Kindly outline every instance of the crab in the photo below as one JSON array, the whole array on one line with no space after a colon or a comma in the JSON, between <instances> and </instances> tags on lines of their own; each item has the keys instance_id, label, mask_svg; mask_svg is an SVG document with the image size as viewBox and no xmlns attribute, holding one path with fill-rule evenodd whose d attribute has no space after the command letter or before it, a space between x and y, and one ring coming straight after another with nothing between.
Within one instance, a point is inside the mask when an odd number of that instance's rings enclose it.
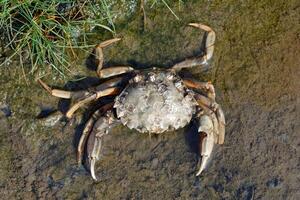
<instances>
[{"instance_id":1,"label":"crab","mask_svg":"<svg viewBox=\"0 0 300 200\"><path fill-rule=\"evenodd\" d=\"M199 144L200 166L196 176L200 175L206 167L212 153L213 148L215 144L223 144L225 135L225 117L220 105L215 100L216 96L214 87L211 82L201 82L191 79L181 78L178 72L183 69L197 66L205 70L208 61L212 58L215 40L215 33L209 26L198 23L189 23L189 25L198 29L204 30L205 34L203 38L203 51L202 55L184 60L167 69L155 68L140 70L136 70L130 66L119 66L103 68L103 49L108 46L120 40L120 38L116 38L105 41L96 46L94 50L95 61L97 69L96 72L99 79L105 79L105 81L91 89L78 91L68 91L57 89L53 89L41 80L39 82L50 94L56 97L73 100L77 102L66 112L66 118L71 118L75 112L79 108L85 105L96 101L105 96L113 96L115 100L102 106L94 112L86 123L77 148L77 156L78 164L83 164L83 155L85 151L87 155L87 164L93 179L97 180L95 172L95 163L100 157L103 138L107 135L114 126L118 124L122 124L139 132L145 133L161 133L172 130L176 130L185 126L195 119L198 121Z\"/></svg>"}]
</instances>

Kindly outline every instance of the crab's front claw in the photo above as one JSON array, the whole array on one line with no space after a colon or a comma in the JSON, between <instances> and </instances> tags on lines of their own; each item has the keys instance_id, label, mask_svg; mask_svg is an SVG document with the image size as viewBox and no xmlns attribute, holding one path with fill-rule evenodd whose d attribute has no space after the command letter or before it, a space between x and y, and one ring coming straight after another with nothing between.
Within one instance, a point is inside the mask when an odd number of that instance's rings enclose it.
<instances>
[{"instance_id":1,"label":"crab's front claw","mask_svg":"<svg viewBox=\"0 0 300 200\"><path fill-rule=\"evenodd\" d=\"M90 138L88 141L88 149L87 147L88 155L88 159L90 170L91 175L94 180L97 180L95 173L95 165L97 160L99 160L100 152L102 143L102 139L100 138L106 133L100 133L102 132L97 133L93 132L92 133L89 138Z\"/></svg>"},{"instance_id":2,"label":"crab's front claw","mask_svg":"<svg viewBox=\"0 0 300 200\"><path fill-rule=\"evenodd\" d=\"M97 160L99 160L101 151L103 137L108 134L108 133L110 129L113 125L115 120L113 116L112 112L108 112L106 115L98 119L94 125L94 127L90 135L89 136L87 143L87 154L90 171L92 177L96 182L97 180L95 173L95 165Z\"/></svg>"},{"instance_id":3,"label":"crab's front claw","mask_svg":"<svg viewBox=\"0 0 300 200\"><path fill-rule=\"evenodd\" d=\"M201 159L200 168L197 173L196 176L199 176L201 173L207 166L210 156L212 152L215 141L214 140L214 128L212 119L207 115L201 115L199 119L199 125L198 131L200 135L200 146L199 144L200 149L199 150L202 157Z\"/></svg>"}]
</instances>

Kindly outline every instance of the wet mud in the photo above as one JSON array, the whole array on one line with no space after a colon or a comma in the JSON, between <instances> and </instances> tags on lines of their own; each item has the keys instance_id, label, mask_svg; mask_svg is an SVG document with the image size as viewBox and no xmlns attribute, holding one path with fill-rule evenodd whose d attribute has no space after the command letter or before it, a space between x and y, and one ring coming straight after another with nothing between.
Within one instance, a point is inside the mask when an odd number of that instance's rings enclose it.
<instances>
[{"instance_id":1,"label":"wet mud","mask_svg":"<svg viewBox=\"0 0 300 200\"><path fill-rule=\"evenodd\" d=\"M195 176L198 160L195 147L196 140L194 123L184 129L159 135L140 134L121 126L116 126L106 139L102 158L95 167L100 182L94 182L85 168L76 164L76 145L86 110L82 108L71 123L61 118L60 112L54 112L58 108L63 111L61 101L48 95L29 74L25 80L20 62L16 60L0 68L0 152L1 156L0 175L0 185L1 199L247 199L300 199L300 109L300 80L300 1L266 1L189 1L173 8L180 20L176 19L166 8L151 9L146 7L148 21L145 27L141 28L140 11L133 12L131 16L116 22L116 36L124 38L120 42L105 50L105 66L130 64L139 69L153 66L168 67L180 60L200 54L199 49L203 32L186 26L190 22L200 22L210 25L216 33L215 53L208 72L203 73L196 68L183 71L183 75L190 76L205 81L211 80L216 89L218 102L222 105L227 120L225 144L216 147L209 168L199 177ZM70 68L76 76L63 80L45 75L44 80L53 86L62 87L68 82L86 76L92 77L95 73L86 67L86 60L90 51L78 52L80 59ZM100 32L98 37L90 39L90 43L95 44L113 36L108 33ZM42 110L53 113L48 119L36 119ZM2 48L0 60L5 56L6 49ZM75 89L69 84L66 89ZM77 87L86 87L85 83Z\"/></svg>"}]
</instances>

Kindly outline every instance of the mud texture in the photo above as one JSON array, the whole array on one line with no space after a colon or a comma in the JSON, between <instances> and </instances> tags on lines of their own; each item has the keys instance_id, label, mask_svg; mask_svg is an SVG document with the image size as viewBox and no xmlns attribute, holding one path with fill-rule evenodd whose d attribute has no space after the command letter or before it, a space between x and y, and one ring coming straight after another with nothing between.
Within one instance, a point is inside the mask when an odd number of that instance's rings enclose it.
<instances>
[{"instance_id":1,"label":"mud texture","mask_svg":"<svg viewBox=\"0 0 300 200\"><path fill-rule=\"evenodd\" d=\"M49 96L35 81L29 74L25 80L23 73L27 70L26 64L23 69L17 59L0 68L0 152L1 156L0 175L0 187L1 199L247 199L300 199L300 109L300 80L300 2L296 0L230 1L188 1L172 8L181 19L177 20L164 6L153 9L146 7L148 22L142 27L139 9L125 20L116 22L117 36L124 39L105 51L106 66L121 64L130 64L138 68L157 66L167 67L180 60L198 54L203 33L185 25L190 22L202 22L213 27L217 35L215 51L210 70L204 74L195 68L182 72L186 76L192 76L200 80L211 80L217 91L217 100L223 107L227 121L225 144L215 148L213 159L207 171L200 177L195 177L197 165L195 123L179 131L158 135L139 134L121 126L116 126L105 142L104 157L96 166L99 182L94 182L85 168L76 164L76 146L82 125L83 108L72 124L62 120L60 112L55 112L47 119L36 119L42 110L47 114L57 107L62 108L65 102ZM91 77L95 73L86 68L84 59L88 57L88 52L78 52L81 59L70 69L79 76L71 77L68 81L87 75ZM88 86L95 78L88 81L81 80L80 84L69 83L64 87L71 89ZM48 74L43 80L53 85L62 87L68 80L50 79ZM107 33L99 33L99 38L91 38L91 44L113 37ZM9 54L9 49L1 48L0 60Z\"/></svg>"}]
</instances>

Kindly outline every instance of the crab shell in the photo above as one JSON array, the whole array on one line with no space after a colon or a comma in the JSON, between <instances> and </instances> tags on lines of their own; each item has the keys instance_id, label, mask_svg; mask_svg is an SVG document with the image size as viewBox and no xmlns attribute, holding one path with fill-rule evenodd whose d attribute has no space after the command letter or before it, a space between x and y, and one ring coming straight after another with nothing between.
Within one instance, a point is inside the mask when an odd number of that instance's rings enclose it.
<instances>
[{"instance_id":1,"label":"crab shell","mask_svg":"<svg viewBox=\"0 0 300 200\"><path fill-rule=\"evenodd\" d=\"M183 127L189 123L196 111L196 107L197 103L193 96L192 92L184 86L181 78L171 71L158 70L154 70L150 72L143 72L137 75L130 81L128 85L116 99L114 106L116 109L117 116L121 121L125 125L129 128L138 130L139 132L158 133L177 129Z\"/></svg>"}]
</instances>

